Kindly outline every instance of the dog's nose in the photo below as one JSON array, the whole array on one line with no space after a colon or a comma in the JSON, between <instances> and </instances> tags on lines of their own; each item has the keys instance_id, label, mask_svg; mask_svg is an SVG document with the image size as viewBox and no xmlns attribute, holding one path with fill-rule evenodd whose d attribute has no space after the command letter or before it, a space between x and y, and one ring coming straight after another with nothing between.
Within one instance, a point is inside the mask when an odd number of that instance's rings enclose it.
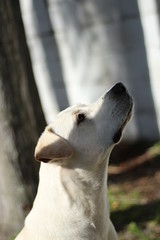
<instances>
[{"instance_id":1,"label":"dog's nose","mask_svg":"<svg viewBox=\"0 0 160 240\"><path fill-rule=\"evenodd\" d=\"M111 88L111 92L115 94L116 95L123 94L121 93L126 93L126 89L124 85L122 83L118 83Z\"/></svg>"}]
</instances>

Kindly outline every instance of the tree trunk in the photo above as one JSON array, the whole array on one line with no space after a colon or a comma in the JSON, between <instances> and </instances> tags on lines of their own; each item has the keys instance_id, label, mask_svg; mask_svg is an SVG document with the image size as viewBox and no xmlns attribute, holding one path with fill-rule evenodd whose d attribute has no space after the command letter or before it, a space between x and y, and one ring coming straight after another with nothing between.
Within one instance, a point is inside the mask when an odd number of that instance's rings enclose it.
<instances>
[{"instance_id":1,"label":"tree trunk","mask_svg":"<svg viewBox=\"0 0 160 240\"><path fill-rule=\"evenodd\" d=\"M36 192L38 180L38 165L34 160L34 150L38 137L43 130L45 125L45 121L36 87L32 70L31 63L26 41L18 0L6 0L4 1L0 1L0 141L1 145L0 150L0 240L5 239L17 233L22 226L24 218L30 208Z\"/></svg>"},{"instance_id":2,"label":"tree trunk","mask_svg":"<svg viewBox=\"0 0 160 240\"><path fill-rule=\"evenodd\" d=\"M153 97L152 90L153 83L150 78L157 74L150 75L147 58L146 47L154 45L153 40L155 38L144 39L144 30L142 26L138 4L142 5L145 1L129 1L125 0L121 1L117 0L113 1L99 0L101 1L93 0L74 0L66 1L48 0L49 15L53 26L53 31L57 41L62 66L64 81L67 83L66 86L70 86L66 91L70 97L72 105L78 102L92 102L100 96L103 92L111 87L114 83L122 81L127 87L134 99L135 112L130 127L125 133L127 137L131 141L139 140L154 141L159 139L159 131L157 121L157 114ZM152 57L156 56L152 63L157 70L158 48L153 50ZM148 25L146 10L145 15L143 11L143 18ZM145 85L145 90L142 97L142 90Z\"/></svg>"}]
</instances>

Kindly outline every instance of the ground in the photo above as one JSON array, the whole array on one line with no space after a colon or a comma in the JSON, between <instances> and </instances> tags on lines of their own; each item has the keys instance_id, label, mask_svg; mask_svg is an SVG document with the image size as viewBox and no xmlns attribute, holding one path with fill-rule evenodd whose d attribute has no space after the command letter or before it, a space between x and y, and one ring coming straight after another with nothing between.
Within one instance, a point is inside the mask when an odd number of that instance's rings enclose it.
<instances>
[{"instance_id":1,"label":"ground","mask_svg":"<svg viewBox=\"0 0 160 240\"><path fill-rule=\"evenodd\" d=\"M109 194L111 213L111 217L119 236L119 240L160 240L160 142L155 143L157 144L140 142L141 143L131 144L122 143L113 153L111 157L109 169Z\"/></svg>"}]
</instances>

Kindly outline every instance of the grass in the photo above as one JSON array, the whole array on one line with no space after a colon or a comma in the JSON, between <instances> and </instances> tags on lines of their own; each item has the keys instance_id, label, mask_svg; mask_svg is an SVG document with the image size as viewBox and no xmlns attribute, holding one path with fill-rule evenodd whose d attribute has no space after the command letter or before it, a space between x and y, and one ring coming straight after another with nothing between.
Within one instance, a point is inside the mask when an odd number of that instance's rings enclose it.
<instances>
[{"instance_id":1,"label":"grass","mask_svg":"<svg viewBox=\"0 0 160 240\"><path fill-rule=\"evenodd\" d=\"M156 199L145 203L141 203L142 193L136 190L126 192L126 191L120 189L120 188L117 184L112 190L112 185L109 189L109 198L110 202L111 218L119 235L119 240L160 240L160 199Z\"/></svg>"},{"instance_id":2,"label":"grass","mask_svg":"<svg viewBox=\"0 0 160 240\"><path fill-rule=\"evenodd\" d=\"M128 233L128 237L130 234L130 239L135 240L160 240L160 238L157 238L154 233L155 232L151 230L153 229L148 228L146 231L146 229L142 229L144 228L139 226L134 222L132 222L128 225L127 229Z\"/></svg>"},{"instance_id":3,"label":"grass","mask_svg":"<svg viewBox=\"0 0 160 240\"><path fill-rule=\"evenodd\" d=\"M140 199L140 192L136 191L129 192L127 193L118 187L113 189L112 188L108 190L109 200L110 204L111 212L118 210L122 210L128 208L133 205L137 203Z\"/></svg>"},{"instance_id":4,"label":"grass","mask_svg":"<svg viewBox=\"0 0 160 240\"><path fill-rule=\"evenodd\" d=\"M131 193L126 194L125 192L116 190L117 191L111 191L110 189L109 194L110 198L111 214L111 218L116 228L116 229L119 233L119 239L122 240L160 240L160 204L160 200L154 201L152 203L148 204L140 205L139 202L141 194L138 192L134 191ZM119 194L119 198L117 198L117 194ZM117 200L112 200L115 199Z\"/></svg>"},{"instance_id":5,"label":"grass","mask_svg":"<svg viewBox=\"0 0 160 240\"><path fill-rule=\"evenodd\" d=\"M148 149L148 151L152 156L153 157L159 156L160 154L160 141L159 141L155 143L152 147Z\"/></svg>"},{"instance_id":6,"label":"grass","mask_svg":"<svg viewBox=\"0 0 160 240\"><path fill-rule=\"evenodd\" d=\"M129 178L125 178L121 175L123 177L123 181L110 184L108 193L109 197L111 216L112 221L115 227L118 232L119 240L160 240L160 199L157 190L159 191L160 170L159 166L160 156L160 140L146 151L152 160L147 164L145 163L137 168L142 170L142 175L138 175L136 169L128 173ZM144 164L148 167L145 176L144 171Z\"/></svg>"}]
</instances>

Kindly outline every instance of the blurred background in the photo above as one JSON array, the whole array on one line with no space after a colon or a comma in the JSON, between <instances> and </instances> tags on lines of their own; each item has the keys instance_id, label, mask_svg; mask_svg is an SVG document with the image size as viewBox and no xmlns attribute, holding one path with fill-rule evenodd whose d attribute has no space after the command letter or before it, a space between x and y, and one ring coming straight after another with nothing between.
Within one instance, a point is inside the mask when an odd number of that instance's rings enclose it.
<instances>
[{"instance_id":1,"label":"blurred background","mask_svg":"<svg viewBox=\"0 0 160 240\"><path fill-rule=\"evenodd\" d=\"M159 139L160 133L160 0L28 0L8 0L0 2L0 120L0 140L1 144L0 153L0 240L12 239L22 227L24 219L31 207L37 189L39 165L34 161L34 148L38 138L46 125L52 121L58 112L69 106L80 102L88 104L96 100L115 83L122 82L126 85L134 100L134 114L124 133L123 140L114 150L111 157L109 171L109 193L111 209L111 217L122 240L142 239L155 240L160 239L160 143Z\"/></svg>"}]
</instances>

